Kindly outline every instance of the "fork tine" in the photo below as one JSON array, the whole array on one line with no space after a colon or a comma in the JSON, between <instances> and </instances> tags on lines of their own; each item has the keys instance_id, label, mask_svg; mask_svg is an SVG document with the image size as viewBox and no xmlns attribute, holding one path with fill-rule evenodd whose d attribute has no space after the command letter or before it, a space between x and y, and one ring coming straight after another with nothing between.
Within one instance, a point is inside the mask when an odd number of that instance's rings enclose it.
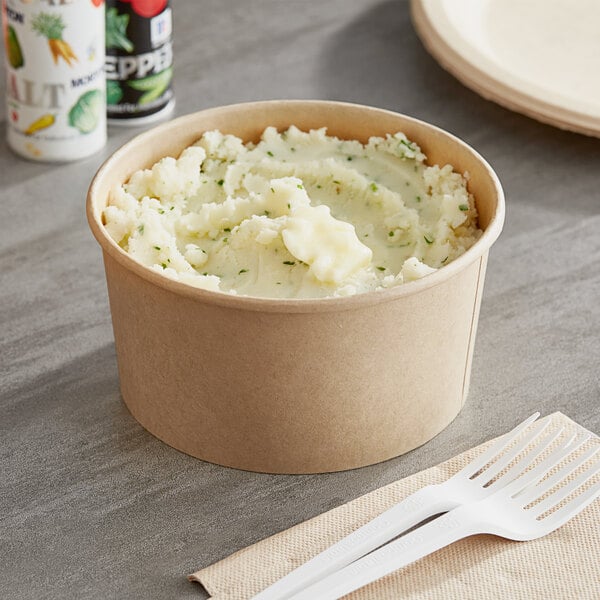
<instances>
[{"instance_id":1,"label":"fork tine","mask_svg":"<svg viewBox=\"0 0 600 600\"><path fill-rule=\"evenodd\" d=\"M563 427L550 434L539 443L532 448L521 458L505 473L498 478L490 487L497 488L515 479L526 470L528 466L532 465L537 458L557 439L561 436L565 428ZM565 448L573 442L575 436L573 436L561 447Z\"/></svg>"},{"instance_id":2,"label":"fork tine","mask_svg":"<svg viewBox=\"0 0 600 600\"><path fill-rule=\"evenodd\" d=\"M526 428L540 416L540 412L536 412L509 432L500 437L490 448L458 472L456 475L470 477L474 475L497 455L507 446Z\"/></svg>"},{"instance_id":3,"label":"fork tine","mask_svg":"<svg viewBox=\"0 0 600 600\"><path fill-rule=\"evenodd\" d=\"M600 480L583 493L569 501L567 504L542 520L546 524L553 527L553 530L561 526L584 509L600 496Z\"/></svg>"},{"instance_id":4,"label":"fork tine","mask_svg":"<svg viewBox=\"0 0 600 600\"><path fill-rule=\"evenodd\" d=\"M534 442L547 428L551 422L550 420L539 420L532 428L526 437L517 444L509 451L504 454L493 464L474 479L484 478L486 483L488 483L509 464L528 446Z\"/></svg>"},{"instance_id":5,"label":"fork tine","mask_svg":"<svg viewBox=\"0 0 600 600\"><path fill-rule=\"evenodd\" d=\"M546 492L551 489L565 477L564 471L561 469L546 479L541 481L537 484L533 485L519 493L518 497L524 507L525 506L540 497ZM572 472L583 464L589 458L597 451L593 448L585 453L578 457L568 465ZM583 435L578 437L570 447L570 451L575 452L592 436L588 435Z\"/></svg>"},{"instance_id":6,"label":"fork tine","mask_svg":"<svg viewBox=\"0 0 600 600\"><path fill-rule=\"evenodd\" d=\"M555 466L564 459L574 452L573 444L565 446L560 446L550 453L550 455L532 469L524 473L512 482L507 485L497 493L504 493L510 496L516 496L530 486L535 484L551 470Z\"/></svg>"},{"instance_id":7,"label":"fork tine","mask_svg":"<svg viewBox=\"0 0 600 600\"><path fill-rule=\"evenodd\" d=\"M561 501L587 482L595 475L600 473L600 461L596 464L591 466L578 476L572 481L557 490L542 501L531 508L531 509L537 517L559 504ZM575 468L572 464L568 464L568 468L560 469L564 479L574 472ZM597 453L600 448L594 448L594 452L587 452L589 458Z\"/></svg>"}]
</instances>

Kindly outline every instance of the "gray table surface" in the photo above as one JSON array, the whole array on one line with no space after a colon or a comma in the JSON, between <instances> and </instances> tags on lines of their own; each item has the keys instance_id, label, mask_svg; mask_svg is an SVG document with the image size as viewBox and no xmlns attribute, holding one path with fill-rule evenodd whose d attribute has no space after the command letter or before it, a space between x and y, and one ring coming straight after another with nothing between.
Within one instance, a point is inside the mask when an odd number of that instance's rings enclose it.
<instances>
[{"instance_id":1,"label":"gray table surface","mask_svg":"<svg viewBox=\"0 0 600 600\"><path fill-rule=\"evenodd\" d=\"M0 144L0 597L9 599L204 598L204 592L184 576L259 540L371 490L446 459L508 429L536 409L545 414L559 410L600 433L599 385L600 327L600 141L545 126L483 100L453 79L426 53L411 25L407 2L384 0L256 0L252 2L178 0L174 5L177 114L240 101L276 98L336 99L384 107L422 118L454 133L479 150L495 168L508 195L505 230L491 252L474 359L470 397L460 416L432 442L402 457L352 472L307 476L277 476L242 472L204 463L173 450L150 435L134 421L120 399L111 325L100 250L87 228L84 211L85 193L92 175L105 158L136 131L112 128L105 150L84 161L56 166L23 161ZM6 137L3 119L0 139Z\"/></svg>"}]
</instances>

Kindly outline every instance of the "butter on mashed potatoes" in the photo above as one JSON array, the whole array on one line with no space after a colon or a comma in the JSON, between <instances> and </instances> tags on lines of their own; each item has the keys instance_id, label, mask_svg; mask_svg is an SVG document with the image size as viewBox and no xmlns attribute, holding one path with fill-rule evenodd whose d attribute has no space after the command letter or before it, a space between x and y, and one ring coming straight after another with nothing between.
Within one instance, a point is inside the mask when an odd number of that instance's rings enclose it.
<instances>
[{"instance_id":1,"label":"butter on mashed potatoes","mask_svg":"<svg viewBox=\"0 0 600 600\"><path fill-rule=\"evenodd\" d=\"M199 288L245 295L271 298L345 296L394 286L428 275L463 254L480 236L473 199L467 190L465 176L454 172L451 166L427 166L421 149L401 133L373 138L365 145L328 136L325 128L305 133L293 126L281 134L273 127L266 128L259 144L244 144L239 138L216 131L206 132L197 143L183 151L178 159L165 157L148 170L135 172L127 183L113 189L103 218L109 235L134 259L168 277Z\"/></svg>"}]
</instances>

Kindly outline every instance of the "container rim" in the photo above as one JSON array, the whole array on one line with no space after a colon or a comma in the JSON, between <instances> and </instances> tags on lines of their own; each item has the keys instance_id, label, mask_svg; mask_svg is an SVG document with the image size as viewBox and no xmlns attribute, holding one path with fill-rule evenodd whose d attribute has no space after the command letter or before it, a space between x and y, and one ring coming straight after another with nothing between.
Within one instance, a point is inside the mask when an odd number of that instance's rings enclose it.
<instances>
[{"instance_id":1,"label":"container rim","mask_svg":"<svg viewBox=\"0 0 600 600\"><path fill-rule=\"evenodd\" d=\"M267 100L265 101L238 103L210 108L187 114L152 128L130 139L105 160L92 179L87 195L86 206L87 219L93 234L103 251L125 268L150 283L184 297L197 301L233 309L264 312L304 313L352 310L397 300L402 297L414 295L443 283L484 255L498 238L503 226L505 214L504 192L496 174L487 161L469 145L454 135L434 125L407 115L385 109L345 102L321 100ZM399 117L444 136L470 154L483 166L496 191L496 206L494 214L480 238L462 255L447 265L421 279L393 287L341 297L303 298L275 298L235 295L225 292L205 290L171 279L136 261L111 238L103 225L97 190L107 175L132 148L161 133L166 135L173 128L200 114L209 115L226 109L267 108L283 105L290 106L330 107L351 108L378 114Z\"/></svg>"}]
</instances>

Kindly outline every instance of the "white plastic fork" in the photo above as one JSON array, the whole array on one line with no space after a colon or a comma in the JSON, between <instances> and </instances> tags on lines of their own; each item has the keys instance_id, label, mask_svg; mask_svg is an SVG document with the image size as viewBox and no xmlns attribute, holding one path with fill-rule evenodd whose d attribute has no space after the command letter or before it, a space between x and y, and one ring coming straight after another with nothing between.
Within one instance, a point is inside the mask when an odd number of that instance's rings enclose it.
<instances>
[{"instance_id":1,"label":"white plastic fork","mask_svg":"<svg viewBox=\"0 0 600 600\"><path fill-rule=\"evenodd\" d=\"M538 465L484 499L474 503L461 506L428 523L317 582L291 597L290 600L335 600L427 555L458 540L479 533L491 534L518 541L532 540L550 533L564 524L600 496L600 480L569 500L564 506L557 508L562 501L600 473L600 460L596 459L585 471L563 486L552 492L555 486L570 476L580 467L598 453L600 445L593 447L560 468L556 473L544 480L540 481L551 469L573 454L590 436L578 436L568 447L560 446ZM532 505L532 504L550 492L547 497Z\"/></svg>"},{"instance_id":2,"label":"white plastic fork","mask_svg":"<svg viewBox=\"0 0 600 600\"><path fill-rule=\"evenodd\" d=\"M428 518L453 509L464 504L481 500L516 478L562 433L562 429L547 437L535 446L515 465L501 476L494 480L522 451L537 440L550 423L550 419L546 418L536 422L522 439L510 449L510 445L539 417L539 412L534 414L502 437L486 451L453 476L441 484L429 485L420 489L367 523L256 595L251 600L285 600L300 590L349 564Z\"/></svg>"}]
</instances>

